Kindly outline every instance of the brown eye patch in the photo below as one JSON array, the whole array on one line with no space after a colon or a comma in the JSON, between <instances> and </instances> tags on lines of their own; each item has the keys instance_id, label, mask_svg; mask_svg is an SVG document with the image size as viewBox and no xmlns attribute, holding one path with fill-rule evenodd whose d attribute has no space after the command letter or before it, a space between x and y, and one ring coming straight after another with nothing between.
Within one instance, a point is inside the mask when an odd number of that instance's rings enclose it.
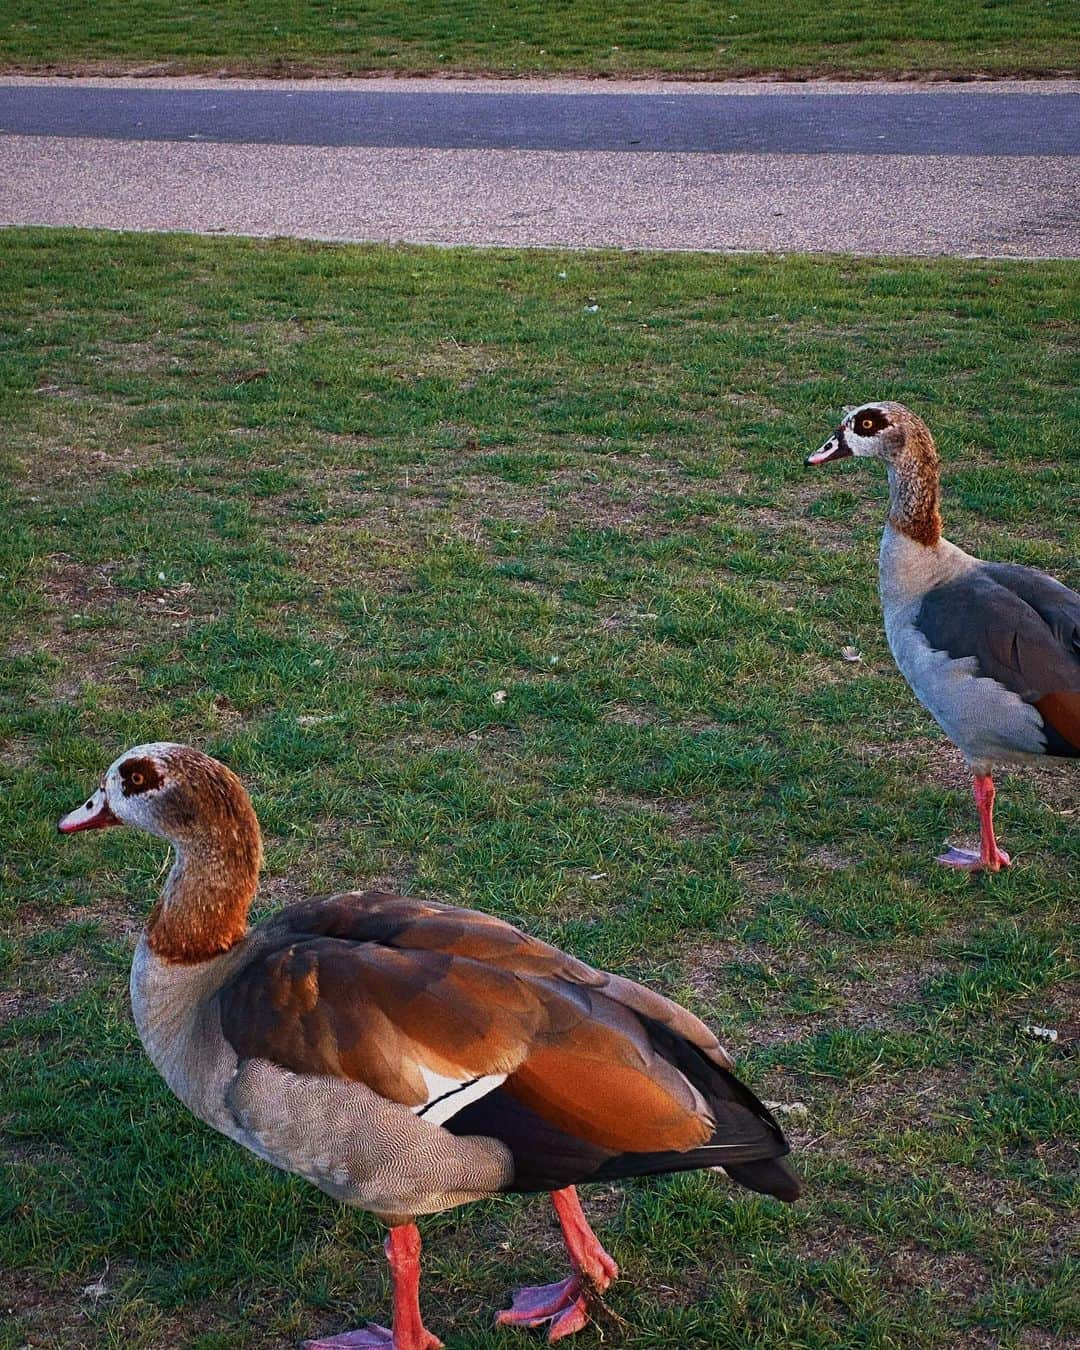
<instances>
[{"instance_id":1,"label":"brown eye patch","mask_svg":"<svg viewBox=\"0 0 1080 1350\"><path fill-rule=\"evenodd\" d=\"M163 779L156 765L150 760L139 759L127 761L120 766L119 771L122 792L126 796L132 796L161 786Z\"/></svg>"},{"instance_id":2,"label":"brown eye patch","mask_svg":"<svg viewBox=\"0 0 1080 1350\"><path fill-rule=\"evenodd\" d=\"M859 412L853 419L854 430L858 433L864 435L872 435L882 430L889 425L887 417L878 409L867 409Z\"/></svg>"}]
</instances>

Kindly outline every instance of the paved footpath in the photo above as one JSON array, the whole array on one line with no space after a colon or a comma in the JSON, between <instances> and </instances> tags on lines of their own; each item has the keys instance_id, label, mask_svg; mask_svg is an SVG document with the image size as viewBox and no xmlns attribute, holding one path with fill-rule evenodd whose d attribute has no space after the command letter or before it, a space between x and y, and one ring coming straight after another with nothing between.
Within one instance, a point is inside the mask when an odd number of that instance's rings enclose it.
<instances>
[{"instance_id":1,"label":"paved footpath","mask_svg":"<svg viewBox=\"0 0 1080 1350\"><path fill-rule=\"evenodd\" d=\"M403 80L273 82L200 79L58 80L0 78L0 224L34 224L465 244L1059 257L1080 257L1080 81L937 84L546 82Z\"/></svg>"}]
</instances>

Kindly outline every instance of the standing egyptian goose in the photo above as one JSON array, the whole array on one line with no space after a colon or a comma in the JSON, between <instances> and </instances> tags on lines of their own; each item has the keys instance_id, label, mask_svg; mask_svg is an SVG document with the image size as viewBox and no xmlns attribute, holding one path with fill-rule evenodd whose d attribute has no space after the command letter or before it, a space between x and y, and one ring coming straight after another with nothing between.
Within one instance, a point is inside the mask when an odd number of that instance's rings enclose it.
<instances>
[{"instance_id":1,"label":"standing egyptian goose","mask_svg":"<svg viewBox=\"0 0 1080 1350\"><path fill-rule=\"evenodd\" d=\"M598 971L494 918L474 911L377 892L341 894L294 904L252 929L246 925L262 858L259 826L246 791L230 769L197 750L167 742L132 748L114 762L89 800L58 822L64 833L129 823L170 841L177 857L135 953L130 982L134 1017L144 1047L172 1091L202 1121L276 1166L300 1174L340 1201L372 1211L390 1227L386 1248L393 1280L393 1331L377 1327L306 1343L314 1350L343 1346L427 1350L442 1344L423 1325L418 1300L420 1239L413 1218L501 1192L551 1191L573 1270L560 1284L519 1291L499 1324L548 1327L554 1341L586 1325L590 1303L619 1272L585 1220L573 1186L581 1182L719 1166L745 1187L792 1201L800 1191L780 1128L755 1096L732 1075L733 1063L706 1027L682 1007L626 979Z\"/></svg>"},{"instance_id":2,"label":"standing egyptian goose","mask_svg":"<svg viewBox=\"0 0 1080 1350\"><path fill-rule=\"evenodd\" d=\"M974 776L974 794L982 827L980 852L951 848L937 860L953 867L994 871L1009 865L1010 856L998 847L993 828L993 766L1052 757L1080 757L1080 595L1050 576L1022 565L984 562L945 540L940 529L938 455L926 423L900 403L870 403L850 411L830 438L805 461L811 466L854 455L885 460L890 484L890 507L880 549L879 587L888 643L898 666L913 691L963 753Z\"/></svg>"}]
</instances>

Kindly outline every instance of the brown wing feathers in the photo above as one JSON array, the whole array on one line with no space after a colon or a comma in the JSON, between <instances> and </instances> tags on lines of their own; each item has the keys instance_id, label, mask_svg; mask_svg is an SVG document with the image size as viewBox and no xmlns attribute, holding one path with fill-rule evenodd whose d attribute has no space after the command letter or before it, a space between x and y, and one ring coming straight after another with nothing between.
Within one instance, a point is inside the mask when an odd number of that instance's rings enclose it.
<instances>
[{"instance_id":1,"label":"brown wing feathers","mask_svg":"<svg viewBox=\"0 0 1080 1350\"><path fill-rule=\"evenodd\" d=\"M1048 744L1052 753L1062 757L1080 757L1080 692L1061 691L1047 694L1035 701L1035 706L1042 717L1047 731Z\"/></svg>"},{"instance_id":2,"label":"brown wing feathers","mask_svg":"<svg viewBox=\"0 0 1080 1350\"><path fill-rule=\"evenodd\" d=\"M292 907L271 928L271 948L239 974L221 994L222 1028L241 1058L263 1057L299 1073L330 1075L363 1082L389 1100L415 1107L428 1099L421 1068L463 1080L494 1074L508 1074L503 1085L446 1122L449 1129L502 1136L516 1156L541 1148L561 1157L530 1168L562 1185L606 1168L612 1176L635 1170L673 1170L682 1155L716 1146L718 1127L743 1159L776 1157L788 1150L779 1130L754 1097L727 1072L731 1062L706 1027L682 1008L630 981L603 974L487 915L377 893L339 896ZM640 1161L615 1167L624 1154Z\"/></svg>"},{"instance_id":3,"label":"brown wing feathers","mask_svg":"<svg viewBox=\"0 0 1080 1350\"><path fill-rule=\"evenodd\" d=\"M508 1072L519 1064L543 1020L543 1010L535 993L499 967L486 967L481 999L469 985L469 972L461 961L434 951L404 952L376 944L321 937L297 941L247 968L222 994L222 1028L241 1058L266 1058L295 1072L340 1077L363 1083L388 1099L414 1107L428 1100L421 1065L438 1074L466 1078Z\"/></svg>"},{"instance_id":4,"label":"brown wing feathers","mask_svg":"<svg viewBox=\"0 0 1080 1350\"><path fill-rule=\"evenodd\" d=\"M583 1118L585 1109L576 1095L568 1107L553 1098L551 1082L534 1099L518 1087L533 1066L533 1058L501 1086L465 1108L446 1123L445 1128L458 1135L484 1134L500 1139L510 1150L516 1166L511 1190L552 1189L579 1182L720 1166L742 1185L791 1201L797 1197L801 1183L782 1159L789 1147L775 1121L751 1092L727 1070L665 1024L644 1018L639 1026L668 1072L676 1068L704 1104L712 1127L702 1140L675 1146L675 1131L665 1137L658 1128L656 1147L645 1148L651 1123L643 1119L651 1104L621 1091L607 1095L613 1079L606 1074L593 1074L584 1085L584 1099L603 1120L598 1130L596 1121ZM630 1117L623 1138L609 1118L620 1113ZM553 1084L557 1094L562 1079Z\"/></svg>"},{"instance_id":5,"label":"brown wing feathers","mask_svg":"<svg viewBox=\"0 0 1080 1350\"><path fill-rule=\"evenodd\" d=\"M637 1043L646 1039L639 1026L634 1038L590 1018L550 1043L537 1046L507 1081L504 1090L561 1129L614 1152L647 1152L688 1149L707 1142L713 1129L705 1104L681 1075L654 1052Z\"/></svg>"}]
</instances>

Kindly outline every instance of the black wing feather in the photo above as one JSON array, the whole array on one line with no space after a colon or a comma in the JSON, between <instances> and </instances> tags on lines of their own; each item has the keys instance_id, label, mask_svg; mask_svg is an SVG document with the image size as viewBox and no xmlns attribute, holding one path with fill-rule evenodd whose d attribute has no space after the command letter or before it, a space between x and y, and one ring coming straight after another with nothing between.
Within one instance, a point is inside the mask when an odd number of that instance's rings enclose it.
<instances>
[{"instance_id":1,"label":"black wing feather","mask_svg":"<svg viewBox=\"0 0 1080 1350\"><path fill-rule=\"evenodd\" d=\"M757 1097L730 1072L709 1060L697 1048L654 1019L642 1018L654 1044L703 1094L717 1123L709 1143L686 1151L617 1152L592 1144L551 1124L501 1087L467 1106L444 1123L443 1128L458 1136L478 1134L500 1139L514 1156L514 1179L505 1189L513 1191L550 1190L581 1183L721 1166L741 1185L791 1202L802 1189L794 1171L782 1160L791 1150L778 1124Z\"/></svg>"}]
</instances>

